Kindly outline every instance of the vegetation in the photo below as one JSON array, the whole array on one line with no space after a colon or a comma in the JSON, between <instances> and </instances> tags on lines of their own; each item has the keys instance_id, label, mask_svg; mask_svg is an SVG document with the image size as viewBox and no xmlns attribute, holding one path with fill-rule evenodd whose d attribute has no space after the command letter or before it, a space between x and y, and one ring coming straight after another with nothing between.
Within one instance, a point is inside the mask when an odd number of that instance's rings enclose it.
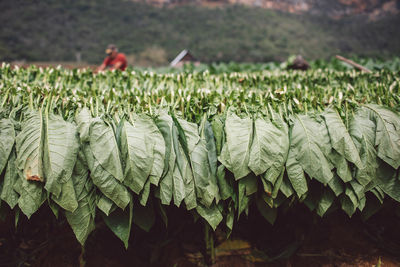
<instances>
[{"instance_id":1,"label":"vegetation","mask_svg":"<svg viewBox=\"0 0 400 267\"><path fill-rule=\"evenodd\" d=\"M340 209L350 216L358 211L366 219L382 207L383 202L391 199L397 204L400 200L400 107L400 81L396 72L385 69L369 74L352 71L317 70L308 72L282 71L249 72L212 75L208 73L158 74L147 72L108 72L93 74L91 70L44 69L33 67L26 69L14 69L4 64L0 70L1 111L0 116L0 197L14 212L17 224L22 213L29 218L43 205L50 207L56 217L64 215L82 245L95 227L95 222L101 220L128 246L132 222L148 232L154 224L157 215L168 225L168 207L174 205L189 212L214 230L218 227L230 233L239 217L257 211L271 224L276 220L278 209L293 209L302 203L321 217L330 212ZM207 229L208 246L213 246Z\"/></svg>"},{"instance_id":2,"label":"vegetation","mask_svg":"<svg viewBox=\"0 0 400 267\"><path fill-rule=\"evenodd\" d=\"M336 54L387 58L400 54L399 16L387 16L377 21L370 21L363 17L350 17L337 20L331 19L327 16L294 15L257 8L238 6L211 9L197 6L184 6L160 8L130 1L116 0L74 1L68 4L46 0L40 1L3 0L0 4L2 14L0 21L2 28L0 35L0 61L24 60L31 61L73 61L79 58L83 61L98 64L102 61L105 47L110 43L114 43L133 60L133 64L162 65L174 58L182 50L187 48L203 62L258 62L281 61L292 54L301 54L307 59L326 58Z\"/></svg>"},{"instance_id":3,"label":"vegetation","mask_svg":"<svg viewBox=\"0 0 400 267\"><path fill-rule=\"evenodd\" d=\"M296 56L290 56L286 61L282 62L254 63L238 63L234 62L224 63L215 63L194 65L190 63L186 63L183 68L167 67L149 67L145 68L141 67L130 67L131 70L140 71L138 72L147 71L161 74L164 73L180 73L207 72L211 74L219 74L237 72L257 72L269 70L269 71L286 70L293 62ZM400 71L400 58L395 57L389 60L380 60L368 58L354 58L354 60L370 70L379 71L381 70ZM319 59L310 61L310 68L316 70L318 69L344 71L352 70L354 67L346 63L335 58L331 58L330 60L325 60Z\"/></svg>"}]
</instances>

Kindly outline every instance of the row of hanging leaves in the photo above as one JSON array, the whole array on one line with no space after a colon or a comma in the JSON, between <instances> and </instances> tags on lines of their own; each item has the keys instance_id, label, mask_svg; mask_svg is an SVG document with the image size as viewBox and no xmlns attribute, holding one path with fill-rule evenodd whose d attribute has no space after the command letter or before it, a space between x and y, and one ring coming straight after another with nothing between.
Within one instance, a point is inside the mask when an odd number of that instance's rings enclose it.
<instances>
[{"instance_id":1,"label":"row of hanging leaves","mask_svg":"<svg viewBox=\"0 0 400 267\"><path fill-rule=\"evenodd\" d=\"M148 232L154 223L156 208L167 225L168 217L164 207L171 205L184 208L203 218L214 230L224 221L229 232L233 229L234 222L244 211L247 215L252 202L269 223L274 223L279 206L302 202L322 217L330 209L339 207L351 217L358 209L368 218L387 197L400 202L400 117L398 113L380 105L368 104L356 108L349 117L343 120L338 111L330 108L323 111L289 115L269 109L251 114L231 109L224 114L209 116L205 113L199 125L185 120L174 113L163 110L151 115L131 112L125 113L116 118L84 108L68 121L52 112L49 104L41 109L23 109L0 118L0 198L12 208L30 218L46 201L56 216L63 213L79 241L82 245L95 227L95 216L101 216L108 227L128 246L132 222Z\"/></svg>"}]
</instances>

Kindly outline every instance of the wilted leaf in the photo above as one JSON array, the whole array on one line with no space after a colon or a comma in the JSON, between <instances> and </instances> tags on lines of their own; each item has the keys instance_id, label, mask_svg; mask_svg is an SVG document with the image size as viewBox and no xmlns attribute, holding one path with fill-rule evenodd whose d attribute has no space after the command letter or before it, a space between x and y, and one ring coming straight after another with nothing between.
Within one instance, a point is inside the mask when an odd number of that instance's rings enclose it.
<instances>
[{"instance_id":1,"label":"wilted leaf","mask_svg":"<svg viewBox=\"0 0 400 267\"><path fill-rule=\"evenodd\" d=\"M10 155L13 145L14 147L15 135L14 126L11 120L9 119L1 119L0 122L0 174L2 173L7 164L8 159Z\"/></svg>"},{"instance_id":2,"label":"wilted leaf","mask_svg":"<svg viewBox=\"0 0 400 267\"><path fill-rule=\"evenodd\" d=\"M2 188L0 197L3 200L13 209L18 202L19 195L18 194L14 189L14 185L17 181L19 179L16 164L16 154L15 149L13 149L10 154L5 171L3 187Z\"/></svg>"},{"instance_id":3,"label":"wilted leaf","mask_svg":"<svg viewBox=\"0 0 400 267\"><path fill-rule=\"evenodd\" d=\"M32 111L28 113L27 112L25 120L22 126L22 130L16 138L17 165L18 169L22 172L23 177L27 180L34 181L44 181L43 161L43 146L44 136L42 115L41 111L37 112Z\"/></svg>"}]
</instances>

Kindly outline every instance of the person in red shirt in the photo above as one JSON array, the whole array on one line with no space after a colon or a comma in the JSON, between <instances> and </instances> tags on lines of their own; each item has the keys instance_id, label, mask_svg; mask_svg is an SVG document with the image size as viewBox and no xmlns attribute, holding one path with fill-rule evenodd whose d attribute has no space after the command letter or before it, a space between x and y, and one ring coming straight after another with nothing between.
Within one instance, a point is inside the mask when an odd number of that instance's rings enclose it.
<instances>
[{"instance_id":1,"label":"person in red shirt","mask_svg":"<svg viewBox=\"0 0 400 267\"><path fill-rule=\"evenodd\" d=\"M102 71L106 69L115 70L113 69L125 70L127 66L127 62L125 54L121 53L118 53L118 48L114 45L110 44L107 48L106 50L106 54L108 55L104 60L100 67L99 66L98 71Z\"/></svg>"}]
</instances>

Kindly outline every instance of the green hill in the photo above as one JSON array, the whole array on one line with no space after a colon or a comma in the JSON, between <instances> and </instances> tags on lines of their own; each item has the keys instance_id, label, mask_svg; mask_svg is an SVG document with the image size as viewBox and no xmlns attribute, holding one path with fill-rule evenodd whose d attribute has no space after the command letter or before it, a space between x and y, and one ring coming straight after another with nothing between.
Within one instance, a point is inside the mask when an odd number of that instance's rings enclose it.
<instances>
[{"instance_id":1,"label":"green hill","mask_svg":"<svg viewBox=\"0 0 400 267\"><path fill-rule=\"evenodd\" d=\"M226 61L257 62L286 59L287 55L301 53L308 59L325 58L337 54L387 58L400 53L400 16L388 16L377 21L368 21L366 16L354 16L336 20L323 16L304 14L291 14L258 8L232 5L222 8L209 8L192 5L173 7L155 7L150 5L121 0L71 1L56 2L47 0L41 1L1 0L0 5L1 12L0 21L2 27L0 34L0 61L24 60L31 61L74 61L78 56L84 61L97 64L103 59L105 46L109 43L116 43L122 52L126 53L131 61L146 64L161 65L166 63L186 47L203 62Z\"/></svg>"}]
</instances>

